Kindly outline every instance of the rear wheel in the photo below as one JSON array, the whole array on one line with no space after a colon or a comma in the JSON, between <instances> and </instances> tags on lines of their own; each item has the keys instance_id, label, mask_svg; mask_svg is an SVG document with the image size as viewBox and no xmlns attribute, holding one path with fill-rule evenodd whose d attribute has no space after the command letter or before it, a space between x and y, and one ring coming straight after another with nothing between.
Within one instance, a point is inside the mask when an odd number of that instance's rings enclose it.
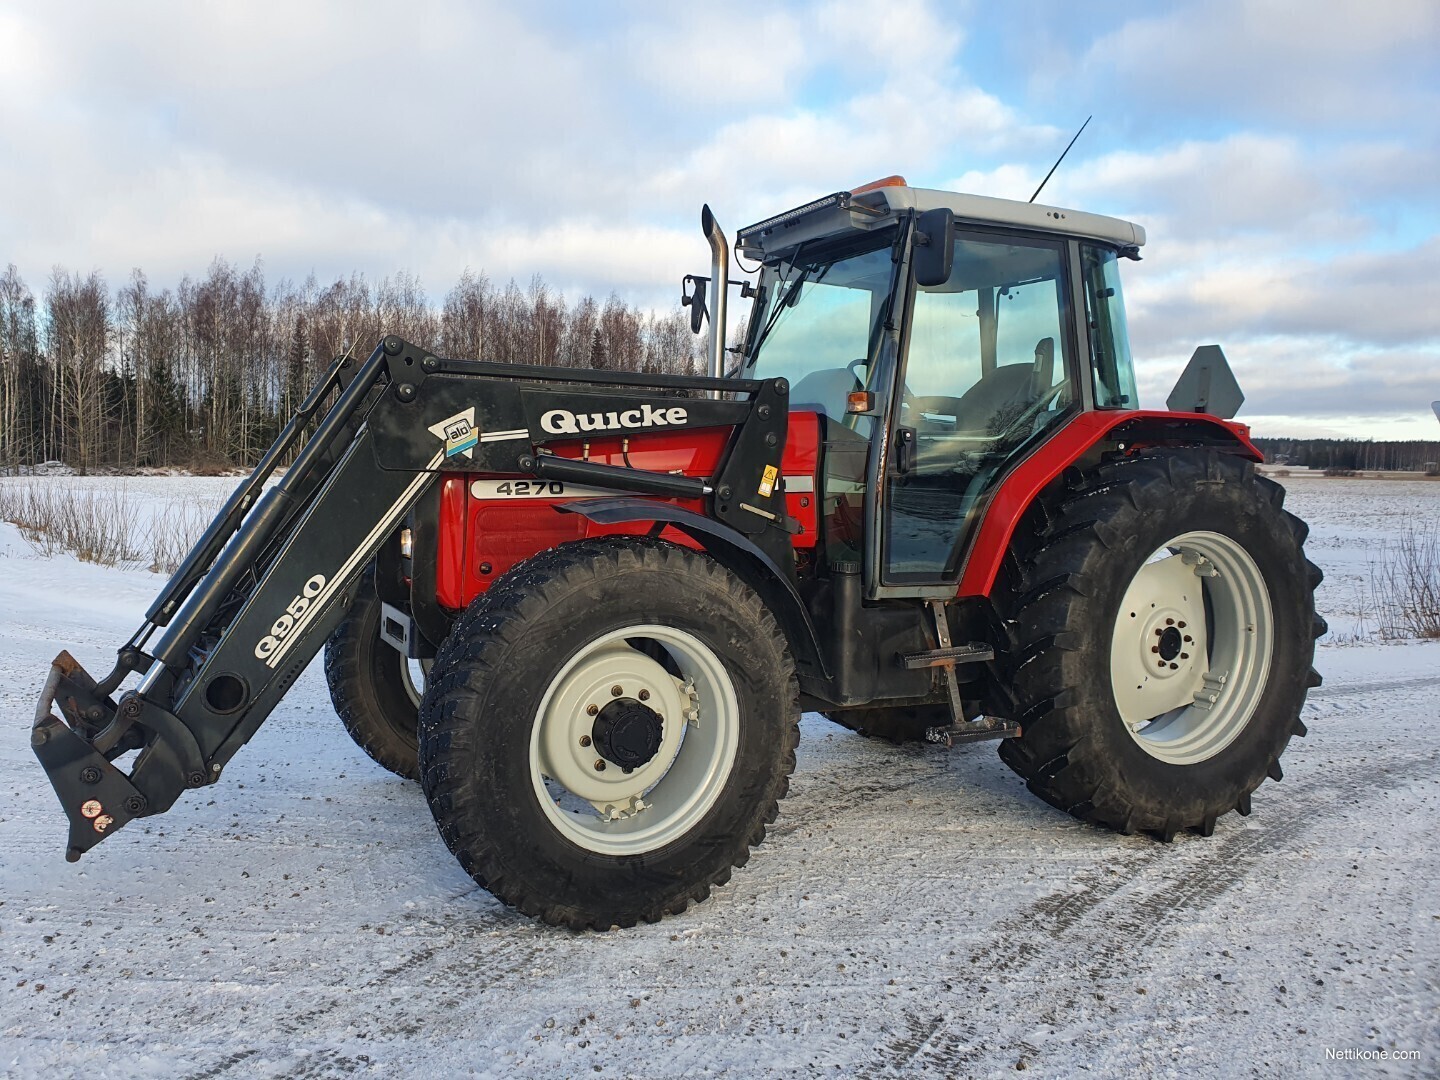
<instances>
[{"instance_id":1,"label":"rear wheel","mask_svg":"<svg viewBox=\"0 0 1440 1080\"><path fill-rule=\"evenodd\" d=\"M1078 817L1128 832L1144 829L1167 839L1188 826L1208 835L1218 817L1233 809L1248 814L1252 793L1266 778L1281 779L1279 759L1292 735L1306 733L1299 716L1308 688L1320 682L1311 665L1315 638L1326 630L1312 603L1321 572L1304 558L1305 525L1282 509L1284 491L1240 458L1206 450L1153 451L1102 466L1039 503L1020 532L1007 568L1013 641L1008 664L1024 736L1002 743L999 754L1043 800Z\"/></svg>"},{"instance_id":2,"label":"rear wheel","mask_svg":"<svg viewBox=\"0 0 1440 1080\"><path fill-rule=\"evenodd\" d=\"M748 859L787 788L798 737L797 688L785 641L768 609L744 583L704 555L656 540L585 541L561 547L516 572L478 600L441 649L421 713L421 778L441 835L470 875L500 899L549 923L599 929L658 919L704 897Z\"/></svg>"},{"instance_id":3,"label":"rear wheel","mask_svg":"<svg viewBox=\"0 0 1440 1080\"><path fill-rule=\"evenodd\" d=\"M372 567L361 576L349 612L326 644L324 669L333 704L348 733L367 755L393 773L411 780L419 780L417 720L428 662L411 660L380 637L381 604L374 587Z\"/></svg>"}]
</instances>

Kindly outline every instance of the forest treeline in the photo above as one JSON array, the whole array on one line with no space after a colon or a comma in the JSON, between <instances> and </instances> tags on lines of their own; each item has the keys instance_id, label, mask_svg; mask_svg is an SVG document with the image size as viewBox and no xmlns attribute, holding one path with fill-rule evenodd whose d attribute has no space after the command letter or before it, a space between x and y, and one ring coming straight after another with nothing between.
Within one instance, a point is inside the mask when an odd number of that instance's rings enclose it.
<instances>
[{"instance_id":1,"label":"forest treeline","mask_svg":"<svg viewBox=\"0 0 1440 1080\"><path fill-rule=\"evenodd\" d=\"M1421 471L1440 460L1440 441L1409 440L1383 441L1364 439L1317 438L1303 439L1275 438L1254 438L1257 448L1264 453L1267 462L1320 469L1399 471Z\"/></svg>"},{"instance_id":2,"label":"forest treeline","mask_svg":"<svg viewBox=\"0 0 1440 1080\"><path fill-rule=\"evenodd\" d=\"M219 258L201 278L186 277L173 289L154 289L140 269L113 291L97 271L84 275L56 267L37 296L12 264L0 278L0 471L57 460L82 471L177 466L203 470L255 463L331 360L350 349L365 356L384 333L395 333L449 357L652 373L701 373L704 337L692 336L683 310L662 317L631 306L613 294L603 303L589 296L571 302L536 277L522 290L513 280L502 287L468 269L436 306L413 276L402 272L372 285L362 276L268 286L259 262L244 271ZM1267 460L1322 469L1419 470L1440 459L1440 442L1258 438Z\"/></svg>"},{"instance_id":3,"label":"forest treeline","mask_svg":"<svg viewBox=\"0 0 1440 1080\"><path fill-rule=\"evenodd\" d=\"M0 471L56 460L80 470L175 466L204 469L255 463L331 360L351 348L364 358L383 334L397 334L448 357L656 373L703 372L703 340L690 333L687 313L657 316L611 296L602 302L588 296L570 303L536 276L524 290L512 281L502 287L467 269L437 307L414 277L402 272L372 285L359 273L330 283L285 281L268 288L260 263L244 271L219 258L201 278L186 277L174 289L155 289L139 269L113 291L98 272L82 275L57 267L36 295L12 264L0 278Z\"/></svg>"}]
</instances>

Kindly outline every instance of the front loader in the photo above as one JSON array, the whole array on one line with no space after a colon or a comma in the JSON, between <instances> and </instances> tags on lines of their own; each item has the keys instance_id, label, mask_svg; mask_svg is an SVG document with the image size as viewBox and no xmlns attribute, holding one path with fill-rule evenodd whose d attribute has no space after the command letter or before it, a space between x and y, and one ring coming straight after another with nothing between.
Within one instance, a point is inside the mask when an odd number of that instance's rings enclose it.
<instances>
[{"instance_id":1,"label":"front loader","mask_svg":"<svg viewBox=\"0 0 1440 1080\"><path fill-rule=\"evenodd\" d=\"M607 928L676 913L728 879L775 817L792 769L802 708L869 734L948 745L989 738L1036 795L1069 814L1125 832L1210 831L1279 768L1314 674L1316 569L1303 557L1304 525L1282 509L1283 490L1262 477L1219 349L1200 350L1165 411L1138 410L1117 267L1145 243L1138 225L1075 211L909 187L899 177L817 200L740 231L736 251L756 263L747 340L726 350L729 244L706 208L712 274L686 280L695 329L710 315L710 374L663 376L457 361L389 336L365 360L337 359L161 592L109 675L97 682L65 651L51 666L31 740L69 818L72 861L132 820L167 811L185 789L213 784L321 648L336 710L357 742L384 767L420 781L444 841L478 883L523 912L560 925Z\"/></svg>"}]
</instances>

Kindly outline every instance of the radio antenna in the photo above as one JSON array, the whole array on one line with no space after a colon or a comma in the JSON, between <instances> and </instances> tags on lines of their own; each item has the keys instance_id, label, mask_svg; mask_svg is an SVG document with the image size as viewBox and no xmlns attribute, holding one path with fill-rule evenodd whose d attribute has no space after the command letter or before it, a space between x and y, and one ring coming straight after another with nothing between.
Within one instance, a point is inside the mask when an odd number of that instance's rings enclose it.
<instances>
[{"instance_id":1,"label":"radio antenna","mask_svg":"<svg viewBox=\"0 0 1440 1080\"><path fill-rule=\"evenodd\" d=\"M1033 203L1071 148L1078 139L1080 135L1093 117L1093 114L1087 118L1065 149L1027 202Z\"/></svg>"}]
</instances>

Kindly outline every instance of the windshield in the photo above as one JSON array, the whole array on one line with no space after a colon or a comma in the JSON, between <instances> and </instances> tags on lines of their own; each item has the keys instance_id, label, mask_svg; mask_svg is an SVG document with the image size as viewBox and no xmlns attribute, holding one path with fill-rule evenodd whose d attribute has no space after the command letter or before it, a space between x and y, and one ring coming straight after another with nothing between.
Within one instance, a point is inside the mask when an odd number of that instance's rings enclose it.
<instances>
[{"instance_id":1,"label":"windshield","mask_svg":"<svg viewBox=\"0 0 1440 1080\"><path fill-rule=\"evenodd\" d=\"M832 417L844 417L847 393L864 386L889 310L894 271L891 249L895 233L892 229L838 249L835 244L801 248L765 265L760 282L761 292L753 315L745 375L752 378L786 378L791 382L790 408L814 408Z\"/></svg>"}]
</instances>

